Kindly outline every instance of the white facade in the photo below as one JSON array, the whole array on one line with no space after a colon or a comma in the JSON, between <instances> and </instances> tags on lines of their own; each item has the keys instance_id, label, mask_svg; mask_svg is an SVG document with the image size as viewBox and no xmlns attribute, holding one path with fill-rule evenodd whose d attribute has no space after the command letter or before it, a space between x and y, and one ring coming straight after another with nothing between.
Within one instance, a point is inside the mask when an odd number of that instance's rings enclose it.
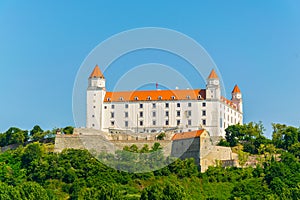
<instances>
[{"instance_id":1,"label":"white facade","mask_svg":"<svg viewBox=\"0 0 300 200\"><path fill-rule=\"evenodd\" d=\"M159 132L165 130L173 130L176 132L184 132L196 130L204 128L209 132L211 136L225 136L225 129L230 125L243 123L242 102L242 97L237 85L232 94L232 100L228 100L221 96L219 80L214 71L208 76L206 89L180 90L165 90L143 91L107 92L105 89L105 79L97 65L89 79L89 86L87 90L87 128L92 128L107 132L129 133L134 132L142 133Z\"/></svg>"}]
</instances>

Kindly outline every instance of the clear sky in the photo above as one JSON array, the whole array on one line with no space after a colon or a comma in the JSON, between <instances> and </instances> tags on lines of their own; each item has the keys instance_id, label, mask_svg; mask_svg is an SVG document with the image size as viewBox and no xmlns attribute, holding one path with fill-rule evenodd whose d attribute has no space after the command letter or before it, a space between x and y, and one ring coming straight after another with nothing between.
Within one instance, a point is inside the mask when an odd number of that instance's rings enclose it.
<instances>
[{"instance_id":1,"label":"clear sky","mask_svg":"<svg viewBox=\"0 0 300 200\"><path fill-rule=\"evenodd\" d=\"M270 123L275 122L285 123L299 127L300 118L300 108L299 104L300 94L299 84L300 66L300 4L298 0L259 0L243 1L239 0L179 1L154 1L14 1L2 0L0 4L0 87L1 94L0 105L0 132L7 130L10 126L15 126L25 129L31 129L36 123L45 129L74 125L72 113L72 93L75 76L81 64L90 51L102 41L115 34L130 29L144 27L162 27L176 30L193 38L204 47L213 59L221 73L227 90L228 99L232 88L237 83L243 92L244 102L245 122L262 120L267 128L267 135L271 134ZM113 73L108 72L106 78L108 82L113 79ZM205 87L203 81L194 87Z\"/></svg>"}]
</instances>

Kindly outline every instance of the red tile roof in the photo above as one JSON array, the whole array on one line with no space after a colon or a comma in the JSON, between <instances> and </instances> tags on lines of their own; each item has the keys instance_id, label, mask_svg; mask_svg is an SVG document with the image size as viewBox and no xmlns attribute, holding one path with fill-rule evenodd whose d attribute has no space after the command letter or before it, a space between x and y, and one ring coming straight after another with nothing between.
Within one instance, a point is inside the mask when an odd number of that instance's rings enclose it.
<instances>
[{"instance_id":1,"label":"red tile roof","mask_svg":"<svg viewBox=\"0 0 300 200\"><path fill-rule=\"evenodd\" d=\"M168 100L204 100L206 97L206 90L204 89L195 89L191 90L157 90L135 91L126 91L110 92L106 92L106 95L104 101L107 102L130 101L156 101L163 100L161 101Z\"/></svg>"},{"instance_id":2,"label":"red tile roof","mask_svg":"<svg viewBox=\"0 0 300 200\"><path fill-rule=\"evenodd\" d=\"M238 86L236 84L232 92L233 93L241 93L241 92Z\"/></svg>"},{"instance_id":3,"label":"red tile roof","mask_svg":"<svg viewBox=\"0 0 300 200\"><path fill-rule=\"evenodd\" d=\"M97 66L99 65L96 65L92 73L91 72L90 78L104 78L104 77L99 67Z\"/></svg>"},{"instance_id":4,"label":"red tile roof","mask_svg":"<svg viewBox=\"0 0 300 200\"><path fill-rule=\"evenodd\" d=\"M235 105L231 100L226 99L225 97L221 96L221 101L222 101L228 105L235 109L237 109L236 103Z\"/></svg>"},{"instance_id":5,"label":"red tile roof","mask_svg":"<svg viewBox=\"0 0 300 200\"><path fill-rule=\"evenodd\" d=\"M175 134L172 138L172 140L178 140L187 139L200 137L201 135L204 131L204 129L200 130L198 130L189 132L179 133Z\"/></svg>"},{"instance_id":6,"label":"red tile roof","mask_svg":"<svg viewBox=\"0 0 300 200\"><path fill-rule=\"evenodd\" d=\"M208 75L208 79L218 79L218 77L214 69L213 68L209 76Z\"/></svg>"}]
</instances>

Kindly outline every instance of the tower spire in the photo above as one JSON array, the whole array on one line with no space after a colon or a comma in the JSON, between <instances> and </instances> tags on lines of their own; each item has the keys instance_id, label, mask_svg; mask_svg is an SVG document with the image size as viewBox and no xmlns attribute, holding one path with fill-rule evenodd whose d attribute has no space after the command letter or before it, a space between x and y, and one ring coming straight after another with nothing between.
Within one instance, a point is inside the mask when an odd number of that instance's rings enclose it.
<instances>
[{"instance_id":1,"label":"tower spire","mask_svg":"<svg viewBox=\"0 0 300 200\"><path fill-rule=\"evenodd\" d=\"M214 69L213 68L209 76L208 75L208 79L219 79Z\"/></svg>"},{"instance_id":2,"label":"tower spire","mask_svg":"<svg viewBox=\"0 0 300 200\"><path fill-rule=\"evenodd\" d=\"M232 92L233 94L236 93L241 93L241 92L237 84L234 86L234 88Z\"/></svg>"},{"instance_id":3,"label":"tower spire","mask_svg":"<svg viewBox=\"0 0 300 200\"><path fill-rule=\"evenodd\" d=\"M100 78L104 79L103 73L101 71L98 65L96 65L93 71L90 76L90 78Z\"/></svg>"}]
</instances>

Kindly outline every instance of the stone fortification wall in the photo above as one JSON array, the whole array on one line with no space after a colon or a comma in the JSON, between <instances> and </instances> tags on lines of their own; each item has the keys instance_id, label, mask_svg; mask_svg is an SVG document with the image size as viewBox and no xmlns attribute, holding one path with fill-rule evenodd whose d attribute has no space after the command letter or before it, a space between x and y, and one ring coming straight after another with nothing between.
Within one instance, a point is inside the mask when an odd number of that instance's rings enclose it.
<instances>
[{"instance_id":1,"label":"stone fortification wall","mask_svg":"<svg viewBox=\"0 0 300 200\"><path fill-rule=\"evenodd\" d=\"M238 166L238 156L231 151L231 148L227 147L215 146L212 141L208 133L204 132L200 137L174 141L171 140L173 133L166 133L166 136L164 140L157 140L157 134L126 134L122 133L118 134L112 134L90 129L75 129L74 134L72 135L56 135L54 152L60 152L64 149L70 148L79 149L86 149L97 153L102 152L113 153L117 150L121 150L126 146L136 145L139 149L146 145L151 148L155 142L161 143L165 156L174 156L182 159L187 158L195 158L196 163L201 166L201 171L203 172L207 170L209 166L215 166L220 163L224 166Z\"/></svg>"},{"instance_id":2,"label":"stone fortification wall","mask_svg":"<svg viewBox=\"0 0 300 200\"><path fill-rule=\"evenodd\" d=\"M230 147L214 146L210 149L210 152L208 153L200 159L201 171L201 172L205 172L207 170L209 166L215 166L218 164L225 166L237 166L237 155L233 153Z\"/></svg>"},{"instance_id":3,"label":"stone fortification wall","mask_svg":"<svg viewBox=\"0 0 300 200\"><path fill-rule=\"evenodd\" d=\"M74 129L73 135L64 135L58 134L55 139L55 145L54 152L60 152L64 149L70 148L77 149L87 149L94 152L104 152L113 153L117 150L122 150L126 146L136 145L138 148L142 148L144 145L148 145L150 149L154 144L156 142L160 143L161 147L163 147L164 155L169 156L171 152L172 141L167 139L173 136L170 134L166 134L165 140L157 140L157 134L111 134L91 129Z\"/></svg>"}]
</instances>

